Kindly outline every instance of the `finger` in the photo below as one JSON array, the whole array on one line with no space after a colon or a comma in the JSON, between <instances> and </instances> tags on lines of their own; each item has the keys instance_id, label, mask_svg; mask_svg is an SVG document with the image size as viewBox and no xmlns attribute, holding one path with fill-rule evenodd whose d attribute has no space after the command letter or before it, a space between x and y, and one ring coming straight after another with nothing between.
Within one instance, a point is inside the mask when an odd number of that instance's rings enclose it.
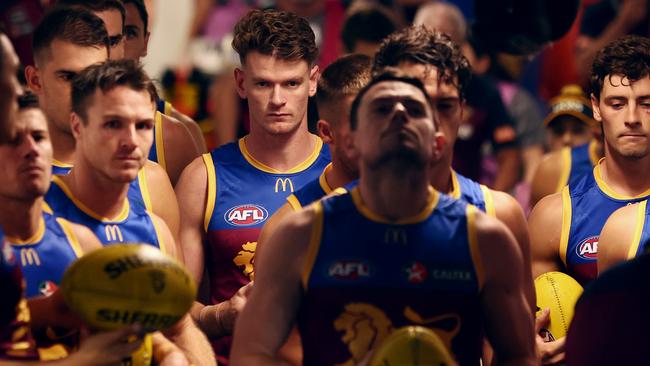
<instances>
[{"instance_id":1,"label":"finger","mask_svg":"<svg viewBox=\"0 0 650 366\"><path fill-rule=\"evenodd\" d=\"M550 308L544 308L536 318L535 321L535 334L539 333L542 328L545 328L549 326L550 322Z\"/></svg>"},{"instance_id":2,"label":"finger","mask_svg":"<svg viewBox=\"0 0 650 366\"><path fill-rule=\"evenodd\" d=\"M124 359L130 357L134 353L142 346L143 340L141 339L137 339L131 342L125 342L117 343L112 346L105 349L106 353L106 358L116 363L121 361Z\"/></svg>"}]
</instances>

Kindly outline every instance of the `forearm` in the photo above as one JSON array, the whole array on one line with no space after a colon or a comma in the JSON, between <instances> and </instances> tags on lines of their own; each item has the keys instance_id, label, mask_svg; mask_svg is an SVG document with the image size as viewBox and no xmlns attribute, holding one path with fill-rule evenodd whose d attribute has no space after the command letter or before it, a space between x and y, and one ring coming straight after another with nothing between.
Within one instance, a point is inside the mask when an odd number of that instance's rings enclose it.
<instances>
[{"instance_id":1,"label":"forearm","mask_svg":"<svg viewBox=\"0 0 650 366\"><path fill-rule=\"evenodd\" d=\"M206 337L187 315L179 324L165 333L165 334L177 347L181 349L193 365L200 366L209 366L216 365L216 359L211 346Z\"/></svg>"},{"instance_id":2,"label":"forearm","mask_svg":"<svg viewBox=\"0 0 650 366\"><path fill-rule=\"evenodd\" d=\"M508 192L515 186L520 174L520 160L521 162L519 151L517 148L508 148L497 152L498 170L493 189Z\"/></svg>"},{"instance_id":3,"label":"forearm","mask_svg":"<svg viewBox=\"0 0 650 366\"><path fill-rule=\"evenodd\" d=\"M227 301L214 305L205 305L198 302L195 302L191 310L191 315L196 324L210 339L214 339L225 336L232 335L232 327L227 325L231 323L228 319L231 315L229 310L230 306L228 301Z\"/></svg>"}]
</instances>

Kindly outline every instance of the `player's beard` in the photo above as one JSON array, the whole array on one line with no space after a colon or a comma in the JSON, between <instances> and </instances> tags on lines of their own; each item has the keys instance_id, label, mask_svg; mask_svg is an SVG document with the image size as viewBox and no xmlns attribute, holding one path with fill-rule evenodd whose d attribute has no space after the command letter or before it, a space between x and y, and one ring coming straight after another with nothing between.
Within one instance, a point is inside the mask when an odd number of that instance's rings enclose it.
<instances>
[{"instance_id":1,"label":"player's beard","mask_svg":"<svg viewBox=\"0 0 650 366\"><path fill-rule=\"evenodd\" d=\"M381 168L388 167L400 174L409 170L422 170L427 162L427 160L422 152L413 149L402 147L401 148L385 152L377 159L369 164L370 168L376 170Z\"/></svg>"}]
</instances>

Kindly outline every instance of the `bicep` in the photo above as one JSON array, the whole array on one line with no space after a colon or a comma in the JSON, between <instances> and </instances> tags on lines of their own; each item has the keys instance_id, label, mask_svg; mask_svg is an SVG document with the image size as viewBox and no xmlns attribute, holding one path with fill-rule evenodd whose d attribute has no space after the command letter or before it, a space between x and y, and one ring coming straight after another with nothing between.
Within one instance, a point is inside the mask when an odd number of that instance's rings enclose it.
<instances>
[{"instance_id":1,"label":"bicep","mask_svg":"<svg viewBox=\"0 0 650 366\"><path fill-rule=\"evenodd\" d=\"M84 254L86 254L97 249L102 248L102 244L92 231L88 228L81 225L73 224L72 230L73 230L79 242L79 246L80 246Z\"/></svg>"},{"instance_id":2,"label":"bicep","mask_svg":"<svg viewBox=\"0 0 650 366\"><path fill-rule=\"evenodd\" d=\"M171 233L171 232L163 220L159 217L153 215L152 220L156 228L157 233L161 249L165 253L170 256L182 262L183 262L182 252L180 250Z\"/></svg>"},{"instance_id":3,"label":"bicep","mask_svg":"<svg viewBox=\"0 0 650 366\"><path fill-rule=\"evenodd\" d=\"M152 208L153 213L157 215L164 220L175 239L178 239L180 221L178 204L174 190L167 174L159 165L149 162L146 164L147 184L150 191Z\"/></svg>"},{"instance_id":4,"label":"bicep","mask_svg":"<svg viewBox=\"0 0 650 366\"><path fill-rule=\"evenodd\" d=\"M637 223L636 213L638 205L630 205L618 210L611 215L604 226L599 237L598 250L598 271L599 275L608 269L628 259L628 252L632 245L636 245L638 242L635 237Z\"/></svg>"},{"instance_id":5,"label":"bicep","mask_svg":"<svg viewBox=\"0 0 650 366\"><path fill-rule=\"evenodd\" d=\"M276 230L279 225L286 216L293 212L293 210L289 204L286 203L278 209L269 219L264 225L261 231L257 241L256 252L256 256L259 256L262 250L262 248L266 246L266 243L272 235Z\"/></svg>"},{"instance_id":6,"label":"bicep","mask_svg":"<svg viewBox=\"0 0 650 366\"><path fill-rule=\"evenodd\" d=\"M562 267L559 255L560 251L560 243L562 232L562 200L560 194L544 198L539 204L535 206L529 217L528 225L530 241L531 263L533 277L536 277L544 273L552 271L559 271Z\"/></svg>"},{"instance_id":7,"label":"bicep","mask_svg":"<svg viewBox=\"0 0 650 366\"><path fill-rule=\"evenodd\" d=\"M200 283L203 275L204 262L203 243L205 237L204 220L208 186L207 181L207 174L204 163L201 158L196 158L183 172L176 186L176 190L180 211L180 220L181 224L180 237L181 249L185 263L197 282Z\"/></svg>"}]
</instances>

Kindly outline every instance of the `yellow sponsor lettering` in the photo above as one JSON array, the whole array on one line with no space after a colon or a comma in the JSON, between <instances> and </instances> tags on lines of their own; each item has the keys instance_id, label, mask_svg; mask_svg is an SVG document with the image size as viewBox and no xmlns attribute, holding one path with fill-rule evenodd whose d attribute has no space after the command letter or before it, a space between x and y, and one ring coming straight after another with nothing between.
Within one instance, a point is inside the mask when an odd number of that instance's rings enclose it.
<instances>
[{"instance_id":1,"label":"yellow sponsor lettering","mask_svg":"<svg viewBox=\"0 0 650 366\"><path fill-rule=\"evenodd\" d=\"M105 230L106 240L110 242L119 241L119 242L123 242L123 236L120 229L118 225L106 225Z\"/></svg>"},{"instance_id":2,"label":"yellow sponsor lettering","mask_svg":"<svg viewBox=\"0 0 650 366\"><path fill-rule=\"evenodd\" d=\"M39 256L35 249L31 248L24 248L20 250L21 263L23 267L30 265L29 266L35 265L40 267L41 263Z\"/></svg>"},{"instance_id":3,"label":"yellow sponsor lettering","mask_svg":"<svg viewBox=\"0 0 650 366\"><path fill-rule=\"evenodd\" d=\"M279 189L281 186L282 192L286 192L288 187L293 194L294 190L294 187L292 182L290 178L279 178L276 180L275 187L275 193L279 193Z\"/></svg>"}]
</instances>

